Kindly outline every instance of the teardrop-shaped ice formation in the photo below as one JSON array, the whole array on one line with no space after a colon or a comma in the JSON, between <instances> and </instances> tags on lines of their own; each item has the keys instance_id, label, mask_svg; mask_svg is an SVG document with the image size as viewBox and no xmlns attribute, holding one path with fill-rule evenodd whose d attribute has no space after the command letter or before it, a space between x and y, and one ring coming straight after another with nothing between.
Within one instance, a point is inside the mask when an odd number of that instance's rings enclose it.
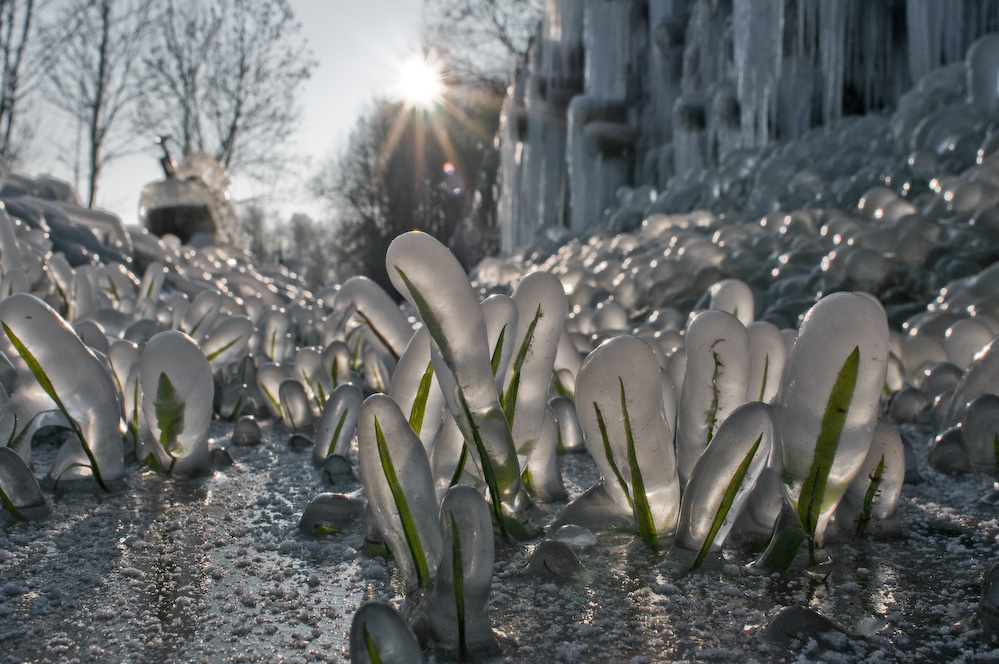
<instances>
[{"instance_id":1,"label":"teardrop-shaped ice formation","mask_svg":"<svg viewBox=\"0 0 999 664\"><path fill-rule=\"evenodd\" d=\"M351 355L349 347L342 341L338 340L334 340L326 345L322 354L323 366L325 371L330 377L334 387L350 381L351 377Z\"/></svg>"},{"instance_id":2,"label":"teardrop-shaped ice formation","mask_svg":"<svg viewBox=\"0 0 999 664\"><path fill-rule=\"evenodd\" d=\"M510 296L500 294L494 294L482 301L481 305L486 324L488 344L492 350L491 365L494 373L497 390L502 393L508 368L515 354L516 334L518 315L517 305Z\"/></svg>"},{"instance_id":3,"label":"teardrop-shaped ice formation","mask_svg":"<svg viewBox=\"0 0 999 664\"><path fill-rule=\"evenodd\" d=\"M698 567L711 551L720 549L751 494L761 473L766 466L772 446L773 426L769 406L758 402L750 402L737 409L719 426L716 436L695 464L682 498L677 536L670 554L687 568Z\"/></svg>"},{"instance_id":4,"label":"teardrop-shaped ice formation","mask_svg":"<svg viewBox=\"0 0 999 664\"><path fill-rule=\"evenodd\" d=\"M321 493L311 499L304 510L299 522L299 528L302 533L308 535L324 535L335 534L343 530L359 518L364 513L364 502L360 499L340 494L328 493Z\"/></svg>"},{"instance_id":5,"label":"teardrop-shaped ice formation","mask_svg":"<svg viewBox=\"0 0 999 664\"><path fill-rule=\"evenodd\" d=\"M287 378L280 383L278 392L281 409L281 417L284 424L290 431L305 431L311 429L315 422L311 401L302 384L294 378Z\"/></svg>"},{"instance_id":6,"label":"teardrop-shaped ice formation","mask_svg":"<svg viewBox=\"0 0 999 664\"><path fill-rule=\"evenodd\" d=\"M322 355L315 347L310 346L300 349L296 355L294 361L293 375L303 386L308 394L313 412L318 417L334 388L332 377L324 370Z\"/></svg>"},{"instance_id":7,"label":"teardrop-shaped ice formation","mask_svg":"<svg viewBox=\"0 0 999 664\"><path fill-rule=\"evenodd\" d=\"M259 346L260 353L272 362L280 363L286 361L294 350L294 342L291 337L291 321L288 317L288 312L283 309L273 309L266 314L258 327L255 337L254 353Z\"/></svg>"},{"instance_id":8,"label":"teardrop-shaped ice formation","mask_svg":"<svg viewBox=\"0 0 999 664\"><path fill-rule=\"evenodd\" d=\"M19 387L0 415L0 439L8 440L12 431L26 427L33 417L44 410L57 410L80 440L86 460L84 468L58 455L50 472L54 480L92 476L105 491L124 475L122 435L119 425L121 410L114 381L107 369L54 310L35 296L22 293L7 297L0 304L0 350L15 363L19 380ZM22 407L33 403L32 412Z\"/></svg>"},{"instance_id":9,"label":"teardrop-shaped ice formation","mask_svg":"<svg viewBox=\"0 0 999 664\"><path fill-rule=\"evenodd\" d=\"M824 297L805 316L787 360L779 394L773 404L775 428L782 445L781 477L807 536L821 547L826 525L835 507L864 462L877 419L887 366L889 338L887 320L883 309L871 298L858 294L840 292Z\"/></svg>"},{"instance_id":10,"label":"teardrop-shaped ice formation","mask_svg":"<svg viewBox=\"0 0 999 664\"><path fill-rule=\"evenodd\" d=\"M213 411L212 407L214 388L211 368L197 344L188 336L178 331L170 330L161 333L152 338L143 349L139 365L144 419L155 442L147 450L167 472L189 475L205 473L211 468L208 447L208 431Z\"/></svg>"},{"instance_id":11,"label":"teardrop-shaped ice formation","mask_svg":"<svg viewBox=\"0 0 999 664\"><path fill-rule=\"evenodd\" d=\"M530 492L541 502L553 502L567 499L567 494L558 463L557 451L559 432L559 427L553 411L550 407L546 407L544 423L534 446L526 460L523 474L524 482Z\"/></svg>"},{"instance_id":12,"label":"teardrop-shaped ice formation","mask_svg":"<svg viewBox=\"0 0 999 664\"><path fill-rule=\"evenodd\" d=\"M680 394L677 420L676 447L677 465L681 483L685 485L697 460L710 443L717 428L734 409L746 402L750 367L749 360L749 337L743 324L731 314L718 310L709 310L698 313L688 324L685 338L686 348L686 370Z\"/></svg>"},{"instance_id":13,"label":"teardrop-shaped ice formation","mask_svg":"<svg viewBox=\"0 0 999 664\"><path fill-rule=\"evenodd\" d=\"M178 325L179 330L199 342L203 340L214 325L220 311L221 303L221 294L214 290L205 290L198 294L184 313Z\"/></svg>"},{"instance_id":14,"label":"teardrop-shaped ice formation","mask_svg":"<svg viewBox=\"0 0 999 664\"><path fill-rule=\"evenodd\" d=\"M280 400L280 386L283 381L292 377L289 368L274 362L267 362L258 368L256 372L256 384L265 397L264 402L272 417L282 418Z\"/></svg>"},{"instance_id":15,"label":"teardrop-shaped ice formation","mask_svg":"<svg viewBox=\"0 0 999 664\"><path fill-rule=\"evenodd\" d=\"M558 425L558 451L566 453L579 452L585 450L585 445L574 402L565 396L558 396L551 399L549 403Z\"/></svg>"},{"instance_id":16,"label":"teardrop-shaped ice formation","mask_svg":"<svg viewBox=\"0 0 999 664\"><path fill-rule=\"evenodd\" d=\"M216 323L207 334L201 344L203 353L215 372L219 372L225 367L240 360L247 351L248 345L253 333L253 322L245 316L229 316Z\"/></svg>"},{"instance_id":17,"label":"teardrop-shaped ice formation","mask_svg":"<svg viewBox=\"0 0 999 664\"><path fill-rule=\"evenodd\" d=\"M786 360L788 349L783 336L777 326L767 321L755 321L746 326L749 341L750 371L748 380L747 399L768 403L777 395Z\"/></svg>"},{"instance_id":18,"label":"teardrop-shaped ice formation","mask_svg":"<svg viewBox=\"0 0 999 664\"><path fill-rule=\"evenodd\" d=\"M367 277L355 276L344 282L335 297L333 307L335 313L348 316L350 311L364 322L373 342L397 360L402 355L413 333L412 327L390 296L376 283Z\"/></svg>"},{"instance_id":19,"label":"teardrop-shaped ice formation","mask_svg":"<svg viewBox=\"0 0 999 664\"><path fill-rule=\"evenodd\" d=\"M755 300L752 291L746 283L738 279L725 279L716 283L709 290L710 296L709 309L714 310L719 310L733 315L746 327L755 320Z\"/></svg>"},{"instance_id":20,"label":"teardrop-shaped ice formation","mask_svg":"<svg viewBox=\"0 0 999 664\"><path fill-rule=\"evenodd\" d=\"M983 394L973 399L968 405L961 428L962 443L967 453L969 465L974 472L995 476L999 474L999 396L992 394Z\"/></svg>"},{"instance_id":21,"label":"teardrop-shaped ice formation","mask_svg":"<svg viewBox=\"0 0 999 664\"><path fill-rule=\"evenodd\" d=\"M632 510L641 539L652 549L659 549L659 539L674 532L679 511L680 491L670 433L662 412L661 381L658 364L651 348L644 342L632 336L618 336L602 344L585 359L578 376L576 391L577 414L582 427L587 448L594 458L606 484L607 491L619 505Z\"/></svg>"},{"instance_id":22,"label":"teardrop-shaped ice formation","mask_svg":"<svg viewBox=\"0 0 999 664\"><path fill-rule=\"evenodd\" d=\"M255 418L251 415L243 415L237 420L233 428L232 437L232 442L237 445L245 446L261 444L262 440L262 433L260 427Z\"/></svg>"},{"instance_id":23,"label":"teardrop-shaped ice formation","mask_svg":"<svg viewBox=\"0 0 999 664\"><path fill-rule=\"evenodd\" d=\"M448 407L473 450L487 483L494 514L501 532L526 537L535 529L527 526L526 510L530 502L522 483L515 446L495 388L485 322L481 307L460 264L444 245L425 233L409 232L397 237L388 248L386 266L394 285L419 312L434 342L433 361Z\"/></svg>"},{"instance_id":24,"label":"teardrop-shaped ice formation","mask_svg":"<svg viewBox=\"0 0 999 664\"><path fill-rule=\"evenodd\" d=\"M46 516L50 510L42 494L36 476L16 452L6 447L0 447L0 508L4 508L16 518L30 520Z\"/></svg>"},{"instance_id":25,"label":"teardrop-shaped ice formation","mask_svg":"<svg viewBox=\"0 0 999 664\"><path fill-rule=\"evenodd\" d=\"M358 442L360 467L370 508L405 578L407 593L420 589L429 589L441 555L441 536L437 520L437 505L429 463L423 447L395 402L385 394L374 394L363 401L358 426Z\"/></svg>"},{"instance_id":26,"label":"teardrop-shaped ice formation","mask_svg":"<svg viewBox=\"0 0 999 664\"><path fill-rule=\"evenodd\" d=\"M487 613L494 560L494 540L492 522L488 506L481 494L471 487L459 485L448 490L442 503L440 513L440 527L443 540L443 549L433 588L423 613L429 624L433 638L447 648L457 651L462 659L498 654L499 650Z\"/></svg>"},{"instance_id":27,"label":"teardrop-shaped ice formation","mask_svg":"<svg viewBox=\"0 0 999 664\"><path fill-rule=\"evenodd\" d=\"M406 622L391 606L378 602L370 601L361 605L355 614L351 626L349 641L350 645L350 661L354 664L421 664L425 661L417 638Z\"/></svg>"},{"instance_id":28,"label":"teardrop-shaped ice formation","mask_svg":"<svg viewBox=\"0 0 999 664\"><path fill-rule=\"evenodd\" d=\"M895 511L904 481L906 468L904 448L901 437L893 425L885 419L879 419L876 426L867 455L860 470L844 494L834 514L835 522L839 528L858 535L871 534L883 535L898 532L899 526Z\"/></svg>"},{"instance_id":29,"label":"teardrop-shaped ice formation","mask_svg":"<svg viewBox=\"0 0 999 664\"><path fill-rule=\"evenodd\" d=\"M355 432L363 399L361 391L352 383L344 383L336 388L327 401L317 427L313 458L316 463L323 463L328 456L336 454L344 457L348 456L351 441Z\"/></svg>"},{"instance_id":30,"label":"teardrop-shaped ice formation","mask_svg":"<svg viewBox=\"0 0 999 664\"><path fill-rule=\"evenodd\" d=\"M515 354L507 370L502 403L518 454L524 457L530 454L540 435L545 419L549 388L551 384L554 362L564 324L566 309L564 288L556 277L546 272L535 272L523 277L512 296L518 311L516 331Z\"/></svg>"},{"instance_id":31,"label":"teardrop-shaped ice formation","mask_svg":"<svg viewBox=\"0 0 999 664\"><path fill-rule=\"evenodd\" d=\"M421 327L413 336L394 370L387 394L395 400L404 414L408 414L410 424L423 443L429 457L434 438L442 423L445 404L439 383L435 378L431 358L431 341L426 328Z\"/></svg>"}]
</instances>

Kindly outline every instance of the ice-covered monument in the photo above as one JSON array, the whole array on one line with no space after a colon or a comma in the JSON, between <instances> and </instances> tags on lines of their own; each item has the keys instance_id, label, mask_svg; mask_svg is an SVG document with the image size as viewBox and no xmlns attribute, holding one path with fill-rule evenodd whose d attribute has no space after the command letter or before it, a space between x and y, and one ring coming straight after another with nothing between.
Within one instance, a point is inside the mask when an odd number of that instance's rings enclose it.
<instances>
[{"instance_id":1,"label":"ice-covered monument","mask_svg":"<svg viewBox=\"0 0 999 664\"><path fill-rule=\"evenodd\" d=\"M992 0L945 2L937 0L631 0L545 0L542 20L524 66L517 73L506 100L500 128L501 172L498 223L504 252L530 243L547 230L560 227L576 233L603 222L609 208L620 209L613 221L625 229L652 208L678 213L702 205L705 169L738 170L756 149L778 140L796 138L815 127L851 115L893 108L900 96L934 68L964 59L968 46L980 36L999 29L999 6ZM622 190L631 200L617 200Z\"/></svg>"}]
</instances>

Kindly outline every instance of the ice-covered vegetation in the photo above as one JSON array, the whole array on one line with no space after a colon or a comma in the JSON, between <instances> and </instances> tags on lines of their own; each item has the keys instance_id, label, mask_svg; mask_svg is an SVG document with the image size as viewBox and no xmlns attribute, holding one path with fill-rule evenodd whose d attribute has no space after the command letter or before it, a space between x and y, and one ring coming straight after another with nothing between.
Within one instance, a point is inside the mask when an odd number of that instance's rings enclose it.
<instances>
[{"instance_id":1,"label":"ice-covered vegetation","mask_svg":"<svg viewBox=\"0 0 999 664\"><path fill-rule=\"evenodd\" d=\"M707 211L670 215L636 209L644 219L631 233L596 232L482 262L469 278L443 244L423 232L400 235L389 248L385 264L402 303L363 277L313 293L285 269L266 270L232 247L191 247L136 231L73 264L57 250L45 220L0 213L1 283L0 495L5 513L4 537L45 517L51 502L74 501L73 488L109 495L130 491L126 477L135 468L177 484L232 463L222 448L273 444L276 437L308 452L293 459L301 484L320 478L326 489L295 509L301 520L293 542L363 535L368 551L345 547L358 560L387 555L397 573L385 586L391 605L367 603L357 611L348 646L355 661L420 661L424 648L470 658L515 654L517 634L497 637L489 611L498 550L534 556L521 573L581 589L603 571L585 567L593 551L651 569L662 597L685 578L747 568L779 580L835 568L872 537L907 536L896 510L918 473L999 475L999 396L996 392L999 324L999 131L993 115L965 102L964 79L946 71L923 80L894 116L843 120L793 142L745 155L724 185L767 197L772 211L762 217ZM766 628L804 641L841 630L822 646L851 653L850 634L801 605ZM963 643L988 644L996 629L996 568L984 580L978 617L961 624ZM883 169L855 168L872 144L894 158ZM586 487L562 473L586 457L593 471ZM32 452L55 444L59 450L44 461ZM779 180L777 169L815 175ZM27 595L12 579L2 594Z\"/></svg>"}]
</instances>

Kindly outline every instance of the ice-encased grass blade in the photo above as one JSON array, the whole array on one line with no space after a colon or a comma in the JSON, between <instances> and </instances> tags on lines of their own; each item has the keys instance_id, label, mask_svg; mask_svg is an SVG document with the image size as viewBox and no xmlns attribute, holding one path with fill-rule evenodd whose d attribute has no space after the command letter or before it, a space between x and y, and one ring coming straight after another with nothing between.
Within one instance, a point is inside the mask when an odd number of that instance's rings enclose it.
<instances>
[{"instance_id":1,"label":"ice-encased grass blade","mask_svg":"<svg viewBox=\"0 0 999 664\"><path fill-rule=\"evenodd\" d=\"M552 502L567 499L567 494L557 459L558 449L559 426L551 407L546 404L544 421L536 443L525 461L523 476L525 485L535 498L542 502Z\"/></svg>"},{"instance_id":2,"label":"ice-encased grass blade","mask_svg":"<svg viewBox=\"0 0 999 664\"><path fill-rule=\"evenodd\" d=\"M803 482L797 504L797 511L806 532L810 538L814 538L819 516L823 509L826 487L848 411L855 392L859 367L859 347L855 347L840 369L826 405L819 435L816 441L814 456L810 472Z\"/></svg>"},{"instance_id":3,"label":"ice-encased grass blade","mask_svg":"<svg viewBox=\"0 0 999 664\"><path fill-rule=\"evenodd\" d=\"M41 515L48 512L47 505L36 478L33 472L15 451L6 447L0 447L0 504L5 508L16 518L22 520L28 520L32 517Z\"/></svg>"},{"instance_id":4,"label":"ice-encased grass blade","mask_svg":"<svg viewBox=\"0 0 999 664\"><path fill-rule=\"evenodd\" d=\"M718 310L708 310L697 314L688 324L686 335L686 370L679 397L676 438L677 463L681 484L685 485L697 460L710 443L719 424L735 409L746 402L750 369L749 356L749 337L743 324L731 314Z\"/></svg>"},{"instance_id":5,"label":"ice-encased grass blade","mask_svg":"<svg viewBox=\"0 0 999 664\"><path fill-rule=\"evenodd\" d=\"M456 520L453 514L449 514L451 539L452 573L455 609L458 631L459 655L463 660L469 657L466 634L464 583L464 574L461 544L461 539Z\"/></svg>"},{"instance_id":6,"label":"ice-encased grass blade","mask_svg":"<svg viewBox=\"0 0 999 664\"><path fill-rule=\"evenodd\" d=\"M200 474L209 470L208 431L213 414L214 381L210 365L193 339L179 331L170 330L155 335L143 348L139 363L139 381L142 398L142 410L145 423L157 444L149 450L161 468L184 475Z\"/></svg>"},{"instance_id":7,"label":"ice-encased grass blade","mask_svg":"<svg viewBox=\"0 0 999 664\"><path fill-rule=\"evenodd\" d=\"M775 430L781 441L780 475L788 495L812 548L823 544L826 525L845 491L862 467L870 446L880 408L887 367L889 342L887 318L879 303L864 295L840 292L824 297L806 314L787 360L779 393L772 405Z\"/></svg>"},{"instance_id":8,"label":"ice-encased grass blade","mask_svg":"<svg viewBox=\"0 0 999 664\"><path fill-rule=\"evenodd\" d=\"M622 421L625 433L627 457L631 472L631 485L633 489L632 501L640 539L653 551L659 551L659 543L657 531L652 515L639 461L636 453L634 437L632 431L631 420L629 416L623 380L619 376L618 381L620 386Z\"/></svg>"},{"instance_id":9,"label":"ice-encased grass blade","mask_svg":"<svg viewBox=\"0 0 999 664\"><path fill-rule=\"evenodd\" d=\"M440 559L442 543L437 517L437 505L429 463L425 450L396 403L385 394L374 394L366 399L362 405L358 428L359 461L365 490L372 513L406 580L407 592L429 587Z\"/></svg>"},{"instance_id":10,"label":"ice-encased grass blade","mask_svg":"<svg viewBox=\"0 0 999 664\"><path fill-rule=\"evenodd\" d=\"M158 441L165 451L175 460L173 453L179 436L182 432L184 427L184 416L186 408L186 403L180 396L165 372L161 372L159 377L153 402L159 436Z\"/></svg>"},{"instance_id":11,"label":"ice-encased grass blade","mask_svg":"<svg viewBox=\"0 0 999 664\"><path fill-rule=\"evenodd\" d=\"M528 327L524 338L521 343L513 365L513 369L509 385L501 400L504 412L509 425L513 428L518 393L520 384L521 372L526 355L533 341L534 330L541 315L541 309L539 305Z\"/></svg>"},{"instance_id":12,"label":"ice-encased grass blade","mask_svg":"<svg viewBox=\"0 0 999 664\"><path fill-rule=\"evenodd\" d=\"M253 323L246 316L232 316L224 319L215 325L202 343L202 348L206 358L215 370L219 370L223 367L238 360L246 351L253 332Z\"/></svg>"},{"instance_id":13,"label":"ice-encased grass blade","mask_svg":"<svg viewBox=\"0 0 999 664\"><path fill-rule=\"evenodd\" d=\"M445 246L425 233L411 232L397 237L388 248L386 266L394 285L418 311L434 343L432 358L448 407L461 429L467 443L471 442L486 480L499 528L502 534L510 532L520 537L530 536L534 529L528 527L525 512L530 502L522 483L515 445L499 402L490 363L491 355L482 308L460 264Z\"/></svg>"},{"instance_id":14,"label":"ice-encased grass blade","mask_svg":"<svg viewBox=\"0 0 999 664\"><path fill-rule=\"evenodd\" d=\"M871 534L875 535L892 534L900 528L896 512L898 501L905 478L905 449L900 435L893 424L881 417L876 425L869 449L861 469L848 487L835 511L834 520L841 530L852 531L858 535Z\"/></svg>"},{"instance_id":15,"label":"ice-encased grass blade","mask_svg":"<svg viewBox=\"0 0 999 664\"><path fill-rule=\"evenodd\" d=\"M350 445L357 423L363 398L361 391L352 383L344 383L335 389L327 401L317 426L316 441L313 457L317 463L322 463L330 454L338 454L345 457L349 454Z\"/></svg>"},{"instance_id":16,"label":"ice-encased grass blade","mask_svg":"<svg viewBox=\"0 0 999 664\"><path fill-rule=\"evenodd\" d=\"M580 369L576 387L579 420L586 445L605 481L605 491L620 508L630 513L645 543L656 549L660 539L673 533L679 511L680 491L670 432L663 413L659 365L650 346L634 336L617 336L605 342L587 356ZM579 515L587 521L600 521L600 515ZM580 511L571 504L565 510L571 513Z\"/></svg>"},{"instance_id":17,"label":"ice-encased grass blade","mask_svg":"<svg viewBox=\"0 0 999 664\"><path fill-rule=\"evenodd\" d=\"M109 490L110 482L120 479L124 474L123 446L120 427L121 409L113 379L103 363L91 352L67 324L52 308L33 295L22 293L9 296L0 303L0 320L8 347L8 357L19 357L22 363L18 370L24 381L37 384L67 420L69 426L79 439L94 478L103 489ZM69 462L57 455L51 471L56 479L76 461Z\"/></svg>"},{"instance_id":18,"label":"ice-encased grass blade","mask_svg":"<svg viewBox=\"0 0 999 664\"><path fill-rule=\"evenodd\" d=\"M732 511L736 495L743 486L751 464L759 448L762 438L762 433L756 440L737 469L727 487L717 511L709 529L708 536L698 553L693 566L697 567L704 561L724 522Z\"/></svg>"},{"instance_id":19,"label":"ice-encased grass blade","mask_svg":"<svg viewBox=\"0 0 999 664\"><path fill-rule=\"evenodd\" d=\"M695 465L681 502L680 519L677 536L670 555L690 568L695 568L703 562L711 550L720 548L747 502L769 458L773 439L773 427L769 406L758 402L750 402L735 410L720 426L715 438Z\"/></svg>"},{"instance_id":20,"label":"ice-encased grass blade","mask_svg":"<svg viewBox=\"0 0 999 664\"><path fill-rule=\"evenodd\" d=\"M422 588L429 588L431 584L430 572L425 552L407 499L403 491L384 437L378 418L374 416L374 426L379 459L384 477L391 492L402 526L403 534L416 570L417 578L417 585Z\"/></svg>"},{"instance_id":21,"label":"ice-encased grass blade","mask_svg":"<svg viewBox=\"0 0 999 664\"><path fill-rule=\"evenodd\" d=\"M425 328L421 328L415 332L393 371L387 394L397 402L404 413L408 413L408 418L411 426L423 443L430 456L434 439L441 425L443 412L445 408L444 397L440 390L439 381L435 378L431 355L431 339Z\"/></svg>"},{"instance_id":22,"label":"ice-encased grass blade","mask_svg":"<svg viewBox=\"0 0 999 664\"><path fill-rule=\"evenodd\" d=\"M372 337L397 360L401 357L413 333L412 327L396 304L384 289L371 279L361 276L355 276L344 282L334 298L333 306L334 312L344 313L350 311L363 320Z\"/></svg>"},{"instance_id":23,"label":"ice-encased grass blade","mask_svg":"<svg viewBox=\"0 0 999 664\"><path fill-rule=\"evenodd\" d=\"M415 433L420 434L425 414L427 402L433 377L433 367L432 362L428 362L426 370L422 376L410 415L409 422Z\"/></svg>"},{"instance_id":24,"label":"ice-encased grass blade","mask_svg":"<svg viewBox=\"0 0 999 664\"><path fill-rule=\"evenodd\" d=\"M779 329L772 323L765 321L755 321L746 326L749 341L750 365L747 394L747 399L768 403L776 396L787 357L787 345Z\"/></svg>"},{"instance_id":25,"label":"ice-encased grass blade","mask_svg":"<svg viewBox=\"0 0 999 664\"><path fill-rule=\"evenodd\" d=\"M422 664L424 660L420 645L414 633L407 623L393 607L385 603L374 601L367 601L359 607L352 621L349 637L350 663L355 664Z\"/></svg>"},{"instance_id":26,"label":"ice-encased grass blade","mask_svg":"<svg viewBox=\"0 0 999 664\"><path fill-rule=\"evenodd\" d=\"M489 509L481 494L472 487L460 485L448 490L441 504L439 523L444 542L443 554L434 582L433 591L414 621L414 625L429 626L432 638L449 650L457 651L459 658L472 660L499 653L488 615L489 596L495 558L493 528Z\"/></svg>"},{"instance_id":27,"label":"ice-encased grass blade","mask_svg":"<svg viewBox=\"0 0 999 664\"><path fill-rule=\"evenodd\" d=\"M564 325L566 310L566 296L560 281L548 272L538 271L525 276L517 286L511 298L517 307L516 345L518 349L513 365L507 369L506 388L503 398L503 404L517 451L521 458L528 456L543 427L556 356Z\"/></svg>"}]
</instances>

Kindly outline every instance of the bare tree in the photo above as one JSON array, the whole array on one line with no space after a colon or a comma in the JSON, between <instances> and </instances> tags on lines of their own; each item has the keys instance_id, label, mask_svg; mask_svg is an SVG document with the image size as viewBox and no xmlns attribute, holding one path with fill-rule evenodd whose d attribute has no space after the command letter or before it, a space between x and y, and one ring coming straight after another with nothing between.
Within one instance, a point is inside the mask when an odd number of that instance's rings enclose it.
<instances>
[{"instance_id":1,"label":"bare tree","mask_svg":"<svg viewBox=\"0 0 999 664\"><path fill-rule=\"evenodd\" d=\"M240 172L266 180L283 165L281 147L294 129L300 114L294 100L316 64L299 35L301 27L286 0L168 0L158 21L149 55L144 60L143 100L138 118L140 128L146 132L171 135L186 152L197 148L211 153L229 172Z\"/></svg>"},{"instance_id":2,"label":"bare tree","mask_svg":"<svg viewBox=\"0 0 999 664\"><path fill-rule=\"evenodd\" d=\"M15 164L24 155L34 134L34 126L23 118L23 111L30 97L44 80L46 71L61 43L80 26L78 21L52 21L51 0L0 0L0 155Z\"/></svg>"},{"instance_id":3,"label":"bare tree","mask_svg":"<svg viewBox=\"0 0 999 664\"><path fill-rule=\"evenodd\" d=\"M428 48L434 48L446 58L449 70L466 82L504 90L519 59L526 51L530 38L536 31L541 15L543 0L425 0L423 9L424 39Z\"/></svg>"},{"instance_id":4,"label":"bare tree","mask_svg":"<svg viewBox=\"0 0 999 664\"><path fill-rule=\"evenodd\" d=\"M110 161L125 153L133 136L124 122L136 97L138 64L149 25L150 4L140 0L75 0L66 7L65 21L79 22L79 28L67 40L52 64L48 77L53 89L52 102L71 116L81 126L86 154L87 200L90 207L95 204L101 170Z\"/></svg>"},{"instance_id":5,"label":"bare tree","mask_svg":"<svg viewBox=\"0 0 999 664\"><path fill-rule=\"evenodd\" d=\"M169 0L154 20L155 29L150 33L149 51L143 59L143 75L141 79L141 103L136 105L136 120L140 132L169 136L181 147L181 156L193 150L204 148L202 107L206 84L205 77L206 52L212 47L219 33L223 19L216 6L193 0Z\"/></svg>"}]
</instances>

